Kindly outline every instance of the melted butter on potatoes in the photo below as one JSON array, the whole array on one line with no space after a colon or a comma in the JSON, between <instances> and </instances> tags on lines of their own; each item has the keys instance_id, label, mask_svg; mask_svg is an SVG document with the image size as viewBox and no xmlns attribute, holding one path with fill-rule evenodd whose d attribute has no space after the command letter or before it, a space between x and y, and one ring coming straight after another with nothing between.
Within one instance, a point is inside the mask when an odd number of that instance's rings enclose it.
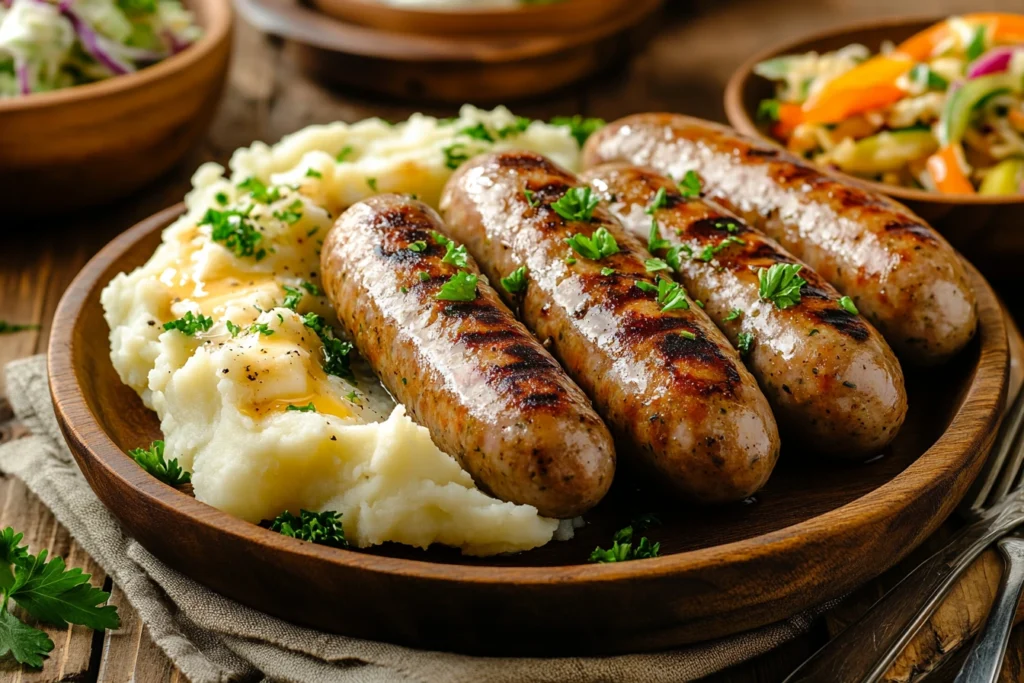
<instances>
[{"instance_id":1,"label":"melted butter on potatoes","mask_svg":"<svg viewBox=\"0 0 1024 683\"><path fill-rule=\"evenodd\" d=\"M339 511L349 541L361 547L392 541L423 547L440 542L475 555L530 549L550 541L559 523L539 516L534 508L495 500L476 488L470 476L391 400L365 363L351 353L339 361L336 344L316 329L323 324L342 334L319 284L319 249L335 217L350 204L381 190L414 193L434 205L455 161L485 150L518 147L546 153L570 168L578 165L579 147L567 129L521 120L502 108L487 113L467 106L457 120L446 122L418 115L395 127L378 120L310 127L271 147L258 143L233 155L231 179L215 164L206 164L195 173L185 215L164 231L162 242L145 266L115 277L103 292L102 303L110 329L111 359L118 374L160 418L168 459L175 458L191 473L196 498L253 523L302 509ZM213 323L191 335L162 326L187 315L209 317ZM482 126L494 140L488 142L463 132Z\"/></svg>"}]
</instances>

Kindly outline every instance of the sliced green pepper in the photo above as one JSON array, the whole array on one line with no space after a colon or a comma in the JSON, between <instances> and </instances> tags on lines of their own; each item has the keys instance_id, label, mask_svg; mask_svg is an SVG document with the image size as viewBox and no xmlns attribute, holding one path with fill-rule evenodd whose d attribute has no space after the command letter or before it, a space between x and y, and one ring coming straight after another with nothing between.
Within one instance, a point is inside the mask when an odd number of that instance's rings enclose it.
<instances>
[{"instance_id":1,"label":"sliced green pepper","mask_svg":"<svg viewBox=\"0 0 1024 683\"><path fill-rule=\"evenodd\" d=\"M928 156L938 149L938 144L930 129L911 128L906 130L886 131L857 141L849 154L834 155L833 160L843 171L861 174L875 174L899 170L912 161Z\"/></svg>"},{"instance_id":2,"label":"sliced green pepper","mask_svg":"<svg viewBox=\"0 0 1024 683\"><path fill-rule=\"evenodd\" d=\"M979 195L1015 195L1021 193L1021 187L1024 182L1024 159L1017 159L1011 158L1002 161L991 169L985 176L979 188Z\"/></svg>"},{"instance_id":3,"label":"sliced green pepper","mask_svg":"<svg viewBox=\"0 0 1024 683\"><path fill-rule=\"evenodd\" d=\"M1018 91L1022 88L1022 76L1009 73L1000 73L979 77L968 81L947 97L939 123L938 132L940 142L944 147L961 141L969 125L972 113L979 104L989 98L1005 92Z\"/></svg>"}]
</instances>

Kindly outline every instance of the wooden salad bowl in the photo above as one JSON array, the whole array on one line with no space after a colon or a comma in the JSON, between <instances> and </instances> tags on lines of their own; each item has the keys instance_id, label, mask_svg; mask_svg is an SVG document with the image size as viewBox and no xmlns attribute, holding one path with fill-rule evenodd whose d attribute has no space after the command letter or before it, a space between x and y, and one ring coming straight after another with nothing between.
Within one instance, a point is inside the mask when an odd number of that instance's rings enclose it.
<instances>
[{"instance_id":1,"label":"wooden salad bowl","mask_svg":"<svg viewBox=\"0 0 1024 683\"><path fill-rule=\"evenodd\" d=\"M7 212L25 216L66 212L83 207L101 205L129 194L164 174L201 140L211 122L225 82L230 52L233 15L231 3L226 0L184 0L204 32L199 41L179 53L134 73L56 91L0 100L0 201Z\"/></svg>"},{"instance_id":2,"label":"wooden salad bowl","mask_svg":"<svg viewBox=\"0 0 1024 683\"><path fill-rule=\"evenodd\" d=\"M691 507L664 496L621 470L608 498L590 513L574 539L520 554L469 559L448 548L421 550L394 544L363 550L334 549L286 537L228 515L156 480L136 465L124 452L161 437L157 418L118 377L109 360L108 331L99 302L100 291L115 274L143 265L160 241L161 230L183 211L180 205L153 216L115 239L87 264L68 289L57 309L48 354L50 387L58 420L71 449L93 490L137 540L168 565L232 599L295 623L348 635L427 648L486 654L607 654L659 649L736 633L785 618L847 592L889 568L922 542L952 511L978 471L994 438L1007 384L1009 361L1006 323L993 291L975 269L968 268L978 300L980 332L966 350L941 370L907 375L911 410L901 433L883 456L865 464L833 463L797 449L784 449L780 465L763 491L744 504L706 508ZM644 533L661 544L662 557L614 564L589 564L586 559L596 546L609 547L614 532L640 513L657 513L663 522Z\"/></svg>"},{"instance_id":3,"label":"wooden salad bowl","mask_svg":"<svg viewBox=\"0 0 1024 683\"><path fill-rule=\"evenodd\" d=\"M907 206L937 229L962 253L990 278L1017 276L1024 251L1024 194L1016 196L948 195L863 180L835 171L831 172L845 181L864 185L874 191L889 195ZM872 20L814 34L808 37L779 44L750 58L733 73L727 85L724 104L729 123L738 130L778 145L757 122L756 112L760 101L774 96L773 83L753 73L758 62L777 56L815 51L821 53L835 50L854 43L862 44L875 54L886 40L896 44L945 17L904 17Z\"/></svg>"}]
</instances>

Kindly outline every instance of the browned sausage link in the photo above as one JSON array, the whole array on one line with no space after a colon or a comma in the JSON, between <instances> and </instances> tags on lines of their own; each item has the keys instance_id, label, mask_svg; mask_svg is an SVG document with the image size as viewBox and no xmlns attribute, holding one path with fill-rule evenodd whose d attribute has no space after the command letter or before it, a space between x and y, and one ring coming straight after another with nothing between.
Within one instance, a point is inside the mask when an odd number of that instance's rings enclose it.
<instances>
[{"instance_id":1,"label":"browned sausage link","mask_svg":"<svg viewBox=\"0 0 1024 683\"><path fill-rule=\"evenodd\" d=\"M824 454L858 458L874 456L891 441L905 418L907 405L902 370L878 331L839 304L840 294L819 275L805 265L798 274L806 280L798 302L783 309L759 297L759 269L770 269L773 265L800 263L771 239L752 229L726 210L698 198L685 199L670 179L645 169L624 164L606 164L589 170L580 176L601 194L628 230L646 240L654 222L658 236L670 245L657 249L656 256L679 255L667 261L680 267L677 276L695 298L703 300L707 314L740 349L751 349L745 360L772 406L785 435L791 434Z\"/></svg>"},{"instance_id":2,"label":"browned sausage link","mask_svg":"<svg viewBox=\"0 0 1024 683\"><path fill-rule=\"evenodd\" d=\"M414 420L428 428L437 446L456 457L482 488L502 499L535 506L544 516L575 517L597 504L613 480L615 456L611 435L584 395L481 277L472 300L456 301L436 299L442 288L461 268L443 261L447 249L435 235L445 229L438 215L425 204L395 195L381 195L353 205L340 217L326 239L321 255L324 288L358 349L399 402L405 404ZM480 272L470 258L462 271Z\"/></svg>"},{"instance_id":3,"label":"browned sausage link","mask_svg":"<svg viewBox=\"0 0 1024 683\"><path fill-rule=\"evenodd\" d=\"M683 116L668 114L641 114L618 120L592 136L585 148L585 163L589 166L610 161L623 161L649 167L679 179L689 170L698 171L710 196L786 247L853 300L901 356L921 365L943 362L965 346L976 330L975 297L967 282L963 263L947 242L910 211L890 198L841 182L777 147L746 138L726 127Z\"/></svg>"},{"instance_id":4,"label":"browned sausage link","mask_svg":"<svg viewBox=\"0 0 1024 683\"><path fill-rule=\"evenodd\" d=\"M630 453L659 473L661 479L694 500L709 502L739 500L761 487L774 467L779 447L776 423L765 399L727 341L698 306L665 311L656 294L643 289L654 284L654 277L645 271L643 247L603 208L598 208L590 220L566 220L550 206L580 182L574 176L538 154L518 152L483 156L461 167L446 187L441 201L451 232L469 248L490 278L504 277L524 264L528 269L528 285L519 300L508 299L520 307L522 318L588 394ZM570 250L566 240L577 234L591 236L602 227L614 237L620 251L594 261Z\"/></svg>"}]
</instances>

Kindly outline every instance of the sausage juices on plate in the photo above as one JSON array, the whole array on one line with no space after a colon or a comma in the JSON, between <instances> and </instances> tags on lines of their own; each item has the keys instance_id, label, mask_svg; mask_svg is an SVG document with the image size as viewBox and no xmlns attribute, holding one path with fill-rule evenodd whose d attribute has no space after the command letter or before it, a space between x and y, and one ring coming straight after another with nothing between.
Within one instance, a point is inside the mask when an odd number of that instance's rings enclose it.
<instances>
[{"instance_id":1,"label":"sausage juices on plate","mask_svg":"<svg viewBox=\"0 0 1024 683\"><path fill-rule=\"evenodd\" d=\"M321 251L323 287L359 351L414 420L429 429L436 444L457 459L483 489L504 500L535 506L544 516L564 518L578 516L595 505L605 494L614 478L615 456L612 437L584 394L502 302L480 273L466 249L447 238L441 218L425 204L397 195L380 195L353 205L335 222Z\"/></svg>"},{"instance_id":2,"label":"sausage juices on plate","mask_svg":"<svg viewBox=\"0 0 1024 683\"><path fill-rule=\"evenodd\" d=\"M854 458L872 457L894 438L906 415L907 403L902 370L881 335L859 316L853 303L770 239L753 230L721 208L700 199L699 181L691 172L679 186L658 173L625 164L603 164L580 175L581 180L590 184L609 204L612 211L632 234L646 241L653 256L648 266L664 272L674 271L692 296L703 301L708 315L738 348L771 404L783 430L826 454Z\"/></svg>"},{"instance_id":3,"label":"sausage juices on plate","mask_svg":"<svg viewBox=\"0 0 1024 683\"><path fill-rule=\"evenodd\" d=\"M722 333L677 283L645 271L643 248L574 176L540 155L523 151L483 155L462 166L447 184L440 202L452 235L466 245L490 278L505 283L503 297L520 311L521 317L590 397L615 434L668 484L697 502L723 502L744 499L763 485L777 460L779 445L776 423L766 400Z\"/></svg>"},{"instance_id":4,"label":"sausage juices on plate","mask_svg":"<svg viewBox=\"0 0 1024 683\"><path fill-rule=\"evenodd\" d=\"M584 146L585 166L620 160L646 167L679 179L689 170L698 172L710 197L783 245L853 300L854 304L878 329L900 355L922 366L943 362L962 349L973 336L977 323L974 298L958 255L947 242L905 207L889 198L837 180L779 148L746 138L726 127L676 114L638 114L615 121L593 135Z\"/></svg>"}]
</instances>

